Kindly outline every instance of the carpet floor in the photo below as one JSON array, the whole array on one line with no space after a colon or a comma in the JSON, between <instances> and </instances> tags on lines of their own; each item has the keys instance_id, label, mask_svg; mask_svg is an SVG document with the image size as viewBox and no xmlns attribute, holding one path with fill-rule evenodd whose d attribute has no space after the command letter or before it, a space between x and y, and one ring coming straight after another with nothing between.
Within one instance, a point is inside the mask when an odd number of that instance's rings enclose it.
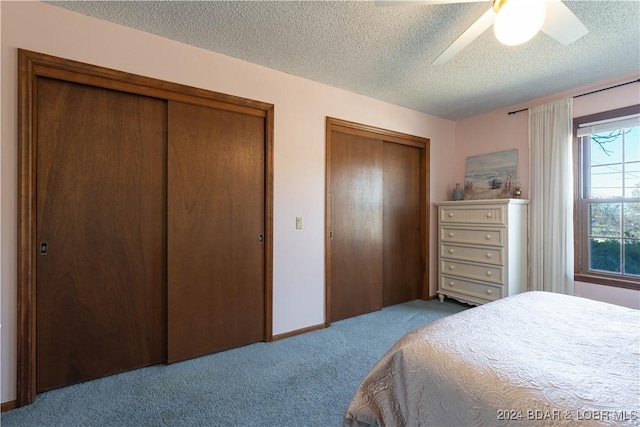
<instances>
[{"instance_id":1,"label":"carpet floor","mask_svg":"<svg viewBox=\"0 0 640 427\"><path fill-rule=\"evenodd\" d=\"M385 308L380 311L333 323L328 328L269 343L259 343L171 365L158 365L127 372L39 394L32 405L3 413L0 419L2 426L292 426L340 426L348 404L360 382L371 368L395 342L410 330L440 318L463 310L468 307L450 300L444 302L417 300Z\"/></svg>"}]
</instances>

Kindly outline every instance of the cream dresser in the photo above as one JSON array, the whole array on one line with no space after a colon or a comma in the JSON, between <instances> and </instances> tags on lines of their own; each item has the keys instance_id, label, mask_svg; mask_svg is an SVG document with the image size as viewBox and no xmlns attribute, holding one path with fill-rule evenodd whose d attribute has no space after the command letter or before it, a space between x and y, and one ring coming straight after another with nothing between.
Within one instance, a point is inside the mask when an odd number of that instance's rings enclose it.
<instances>
[{"instance_id":1,"label":"cream dresser","mask_svg":"<svg viewBox=\"0 0 640 427\"><path fill-rule=\"evenodd\" d=\"M446 296L467 303L477 305L489 302L527 290L528 252L528 201L519 199L495 199L491 200L469 200L444 202L438 203L438 252L439 256L438 295L442 302Z\"/></svg>"}]
</instances>

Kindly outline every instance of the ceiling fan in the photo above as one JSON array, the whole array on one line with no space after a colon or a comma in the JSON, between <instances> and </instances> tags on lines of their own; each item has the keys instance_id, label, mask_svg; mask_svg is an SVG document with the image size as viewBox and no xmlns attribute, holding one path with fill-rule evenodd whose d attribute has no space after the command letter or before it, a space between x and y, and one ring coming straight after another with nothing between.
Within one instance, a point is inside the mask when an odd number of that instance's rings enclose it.
<instances>
[{"instance_id":1,"label":"ceiling fan","mask_svg":"<svg viewBox=\"0 0 640 427\"><path fill-rule=\"evenodd\" d=\"M516 45L524 43L533 37L541 30L562 44L569 45L587 34L588 30L575 14L561 0L492 0L492 6L431 63L438 66L447 62L493 25L496 38L505 45ZM396 6L412 4L439 4L476 2L488 0L436 0L390 1L375 1L377 6Z\"/></svg>"}]
</instances>

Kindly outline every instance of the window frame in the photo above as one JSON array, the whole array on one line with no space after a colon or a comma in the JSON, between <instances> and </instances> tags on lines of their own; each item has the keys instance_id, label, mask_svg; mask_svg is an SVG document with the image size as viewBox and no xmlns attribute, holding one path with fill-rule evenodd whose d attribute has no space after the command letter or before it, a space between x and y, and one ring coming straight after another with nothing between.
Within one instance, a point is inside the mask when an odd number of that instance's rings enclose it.
<instances>
[{"instance_id":1,"label":"window frame","mask_svg":"<svg viewBox=\"0 0 640 427\"><path fill-rule=\"evenodd\" d=\"M574 170L574 280L608 286L640 290L640 279L629 276L590 271L588 264L589 236L588 211L592 200L583 198L583 185L585 178L585 166L583 162L583 155L584 149L581 143L581 138L576 137L578 128L582 124L621 117L640 113L640 104L575 118L573 122L573 148ZM626 199L622 197L611 201L620 201Z\"/></svg>"}]
</instances>

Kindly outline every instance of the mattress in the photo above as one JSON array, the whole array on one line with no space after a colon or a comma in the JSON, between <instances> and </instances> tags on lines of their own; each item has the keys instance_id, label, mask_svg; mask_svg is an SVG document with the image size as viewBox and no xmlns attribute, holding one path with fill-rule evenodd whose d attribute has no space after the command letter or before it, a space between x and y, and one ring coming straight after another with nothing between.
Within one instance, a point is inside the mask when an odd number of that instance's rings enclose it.
<instances>
[{"instance_id":1,"label":"mattress","mask_svg":"<svg viewBox=\"0 0 640 427\"><path fill-rule=\"evenodd\" d=\"M365 377L348 407L344 421L345 426L377 425L382 426L457 426L542 425L640 425L640 311L577 297L544 292L526 292L452 315L411 331L393 346Z\"/></svg>"}]
</instances>

